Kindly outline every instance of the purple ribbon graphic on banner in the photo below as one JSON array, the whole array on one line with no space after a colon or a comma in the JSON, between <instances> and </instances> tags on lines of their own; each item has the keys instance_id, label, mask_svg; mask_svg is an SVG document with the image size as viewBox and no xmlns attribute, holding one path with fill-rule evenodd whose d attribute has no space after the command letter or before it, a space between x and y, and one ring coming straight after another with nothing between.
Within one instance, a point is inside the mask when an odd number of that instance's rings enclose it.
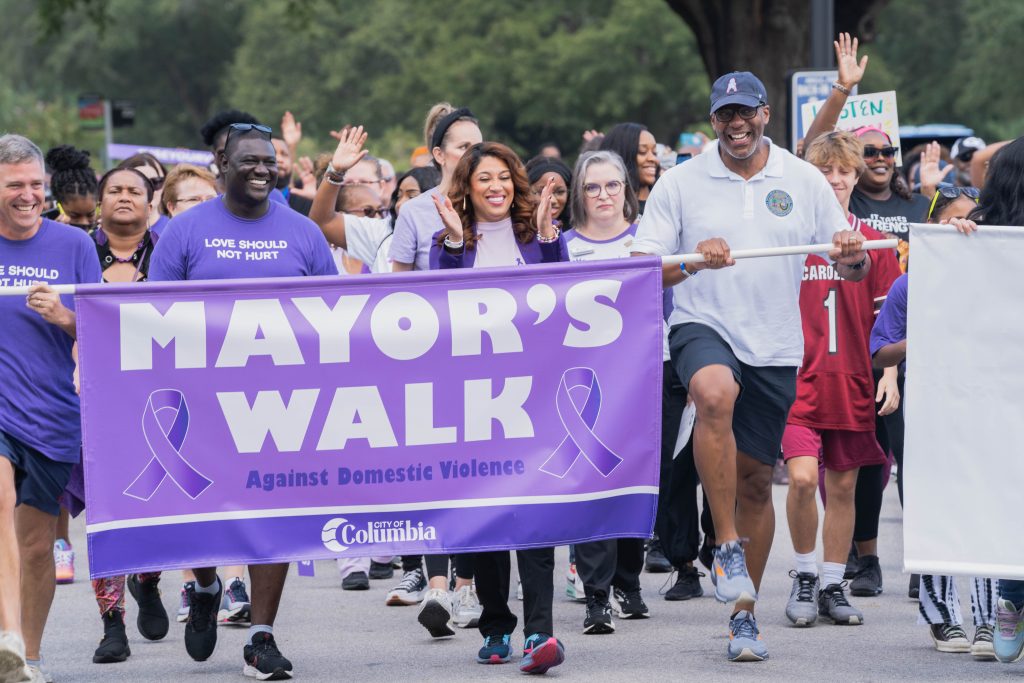
<instances>
[{"instance_id":1,"label":"purple ribbon graphic on banner","mask_svg":"<svg viewBox=\"0 0 1024 683\"><path fill-rule=\"evenodd\" d=\"M593 430L599 414L602 400L600 386L595 372L589 368L576 367L568 369L563 373L556 396L556 406L559 417L567 433L566 437L540 468L544 472L563 479L581 455L606 477L623 461L597 437ZM578 401L573 395L572 390L581 388L586 391L575 391L577 397L582 396Z\"/></svg>"},{"instance_id":2,"label":"purple ribbon graphic on banner","mask_svg":"<svg viewBox=\"0 0 1024 683\"><path fill-rule=\"evenodd\" d=\"M125 489L124 494L147 502L156 492L165 478L169 476L185 494L194 500L214 482L198 472L180 453L189 427L189 413L185 397L180 391L172 389L161 389L152 392L147 402L142 421L143 433L152 455L147 465L134 481ZM164 412L162 420L160 412Z\"/></svg>"}]
</instances>

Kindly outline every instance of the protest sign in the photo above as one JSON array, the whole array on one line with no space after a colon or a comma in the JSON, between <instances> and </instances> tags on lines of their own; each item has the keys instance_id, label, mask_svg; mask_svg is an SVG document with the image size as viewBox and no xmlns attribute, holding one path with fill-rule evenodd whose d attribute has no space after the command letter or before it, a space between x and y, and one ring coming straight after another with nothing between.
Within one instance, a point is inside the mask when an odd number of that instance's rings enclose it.
<instances>
[{"instance_id":1,"label":"protest sign","mask_svg":"<svg viewBox=\"0 0 1024 683\"><path fill-rule=\"evenodd\" d=\"M659 468L663 329L660 260L648 258L511 268L345 277L81 286L76 296L91 572L96 576L160 569L317 559L541 547L606 538L650 536L656 504Z\"/></svg>"},{"instance_id":2,"label":"protest sign","mask_svg":"<svg viewBox=\"0 0 1024 683\"><path fill-rule=\"evenodd\" d=\"M837 124L837 130L852 130L865 126L878 126L890 136L893 145L900 148L900 141L896 94L894 90L876 93L849 96L843 108ZM802 127L799 137L806 137L808 130L824 101L806 102L802 105L800 123ZM896 155L896 166L902 166L902 149Z\"/></svg>"}]
</instances>

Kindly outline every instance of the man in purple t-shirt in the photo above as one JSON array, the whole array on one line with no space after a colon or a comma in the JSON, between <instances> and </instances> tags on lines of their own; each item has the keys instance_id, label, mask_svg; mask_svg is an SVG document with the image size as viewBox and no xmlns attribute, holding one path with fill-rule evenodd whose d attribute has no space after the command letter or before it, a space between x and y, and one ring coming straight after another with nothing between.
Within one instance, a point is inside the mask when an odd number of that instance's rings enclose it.
<instances>
[{"instance_id":1,"label":"man in purple t-shirt","mask_svg":"<svg viewBox=\"0 0 1024 683\"><path fill-rule=\"evenodd\" d=\"M218 160L224 184L224 195L183 213L170 221L154 250L149 271L149 280L191 280L338 275L329 247L319 228L308 218L268 199L277 177L276 156L268 126L232 123ZM245 675L265 680L291 678L293 666L278 650L273 635L273 626L288 570L288 563L249 565L252 584L251 625L248 644L244 647ZM198 662L211 657L217 642L217 620L223 588L214 568L195 568L196 584L187 591L190 609L185 631L186 651Z\"/></svg>"},{"instance_id":2,"label":"man in purple t-shirt","mask_svg":"<svg viewBox=\"0 0 1024 683\"><path fill-rule=\"evenodd\" d=\"M0 136L0 287L28 286L27 301L13 296L0 297L0 442L0 680L42 680L39 668L41 639L54 594L55 580L53 550L59 506L57 502L79 457L81 440L79 403L73 382L74 365L75 313L49 285L99 282L102 276L93 243L83 231L42 218L44 198L44 158L38 147L21 135Z\"/></svg>"}]
</instances>

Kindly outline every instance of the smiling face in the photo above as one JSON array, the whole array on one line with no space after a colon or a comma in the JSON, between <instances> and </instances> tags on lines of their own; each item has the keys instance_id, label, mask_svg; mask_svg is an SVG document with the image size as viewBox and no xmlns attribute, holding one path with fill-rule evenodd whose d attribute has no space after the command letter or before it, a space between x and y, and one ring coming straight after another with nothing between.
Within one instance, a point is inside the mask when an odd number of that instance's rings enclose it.
<instances>
[{"instance_id":1,"label":"smiling face","mask_svg":"<svg viewBox=\"0 0 1024 683\"><path fill-rule=\"evenodd\" d=\"M657 155L657 143L653 134L648 131L642 131L639 137L637 157L638 174L641 185L649 187L653 186L657 179L657 174L659 166L659 161Z\"/></svg>"},{"instance_id":2,"label":"smiling face","mask_svg":"<svg viewBox=\"0 0 1024 683\"><path fill-rule=\"evenodd\" d=\"M33 236L39 227L45 199L44 180L45 176L42 162L35 160L15 164L0 164L0 235L8 239L16 240L27 239Z\"/></svg>"},{"instance_id":3,"label":"smiling face","mask_svg":"<svg viewBox=\"0 0 1024 683\"><path fill-rule=\"evenodd\" d=\"M276 152L269 139L255 135L232 137L222 156L221 169L225 185L225 193L233 202L253 206L266 202L277 178Z\"/></svg>"},{"instance_id":4,"label":"smiling face","mask_svg":"<svg viewBox=\"0 0 1024 683\"><path fill-rule=\"evenodd\" d=\"M832 163L819 166L819 170L823 173L828 181L841 205L848 210L850 198L858 178L856 170L842 168L838 164Z\"/></svg>"},{"instance_id":5,"label":"smiling face","mask_svg":"<svg viewBox=\"0 0 1024 683\"><path fill-rule=\"evenodd\" d=\"M144 180L136 173L126 170L113 173L107 180L101 201L101 214L103 227L133 232L146 227L149 214L147 190Z\"/></svg>"},{"instance_id":6,"label":"smiling face","mask_svg":"<svg viewBox=\"0 0 1024 683\"><path fill-rule=\"evenodd\" d=\"M473 207L476 220L482 222L496 222L509 216L514 194L514 185L511 172L505 162L493 156L483 156L471 176L469 197Z\"/></svg>"},{"instance_id":7,"label":"smiling face","mask_svg":"<svg viewBox=\"0 0 1024 683\"><path fill-rule=\"evenodd\" d=\"M884 190L889 187L895 168L895 157L887 158L879 153L870 157L866 156L867 170L860 179L859 185L866 190L876 192ZM859 137L865 148L881 149L890 146L889 139L879 131L869 131Z\"/></svg>"},{"instance_id":8,"label":"smiling face","mask_svg":"<svg viewBox=\"0 0 1024 683\"><path fill-rule=\"evenodd\" d=\"M739 105L727 105L715 112L726 110L732 110L732 119L727 123L723 123L713 114L711 118L711 124L716 133L719 140L720 150L734 159L741 161L748 159L754 155L760 148L765 128L770 118L770 111L768 106L764 105L757 108L752 118L746 119L739 115L738 111L746 108Z\"/></svg>"}]
</instances>

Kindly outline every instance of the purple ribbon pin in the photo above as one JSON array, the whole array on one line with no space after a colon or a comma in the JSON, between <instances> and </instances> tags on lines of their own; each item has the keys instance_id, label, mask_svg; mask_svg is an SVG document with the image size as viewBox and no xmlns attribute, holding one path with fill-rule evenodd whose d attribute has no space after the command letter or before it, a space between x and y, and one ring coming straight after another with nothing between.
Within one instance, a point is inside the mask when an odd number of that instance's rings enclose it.
<instances>
[{"instance_id":1,"label":"purple ribbon pin","mask_svg":"<svg viewBox=\"0 0 1024 683\"><path fill-rule=\"evenodd\" d=\"M189 423L189 413L185 397L180 391L172 389L161 389L151 392L142 419L143 432L152 455L147 465L134 481L125 489L124 494L147 502L156 492L165 478L169 476L185 494L194 500L214 482L199 472L179 453L187 434Z\"/></svg>"},{"instance_id":2,"label":"purple ribbon pin","mask_svg":"<svg viewBox=\"0 0 1024 683\"><path fill-rule=\"evenodd\" d=\"M589 368L576 367L568 369L563 373L556 396L556 408L567 434L565 438L539 470L562 479L569 471L580 456L584 457L606 478L623 461L597 437L593 430L599 414L602 400L600 387L595 372ZM582 387L585 391L577 391L575 399L571 391Z\"/></svg>"}]
</instances>

